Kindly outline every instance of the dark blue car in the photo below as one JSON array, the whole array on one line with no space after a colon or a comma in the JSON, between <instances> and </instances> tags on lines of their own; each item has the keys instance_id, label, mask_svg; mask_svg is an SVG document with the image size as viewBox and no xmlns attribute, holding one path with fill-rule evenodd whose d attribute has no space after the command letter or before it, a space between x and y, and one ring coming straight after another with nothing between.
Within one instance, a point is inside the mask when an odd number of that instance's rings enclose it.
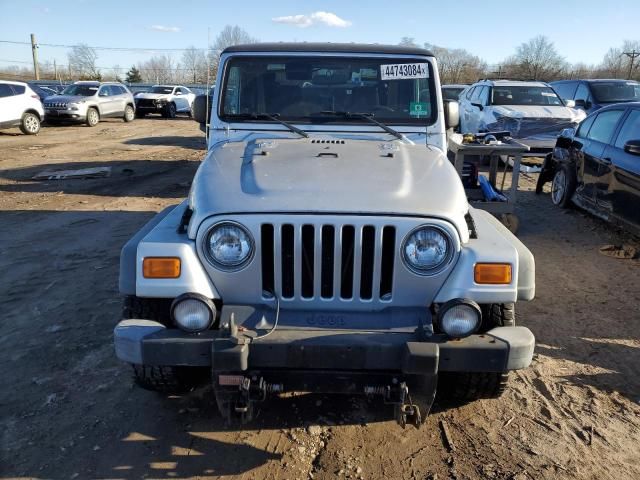
<instances>
[{"instance_id":1,"label":"dark blue car","mask_svg":"<svg viewBox=\"0 0 640 480\"><path fill-rule=\"evenodd\" d=\"M606 220L621 224L640 236L640 102L634 102L607 106L591 114L579 124L577 130L569 129L564 130L558 139L552 154L546 158L538 181L536 192L540 193L545 182L552 181L551 198L554 204L566 209L572 202Z\"/></svg>"},{"instance_id":2,"label":"dark blue car","mask_svg":"<svg viewBox=\"0 0 640 480\"><path fill-rule=\"evenodd\" d=\"M573 100L576 107L584 109L587 113L591 113L605 106L616 103L640 101L640 83L632 80L608 79L592 79L588 80L567 80L551 82L549 84L563 100Z\"/></svg>"}]
</instances>

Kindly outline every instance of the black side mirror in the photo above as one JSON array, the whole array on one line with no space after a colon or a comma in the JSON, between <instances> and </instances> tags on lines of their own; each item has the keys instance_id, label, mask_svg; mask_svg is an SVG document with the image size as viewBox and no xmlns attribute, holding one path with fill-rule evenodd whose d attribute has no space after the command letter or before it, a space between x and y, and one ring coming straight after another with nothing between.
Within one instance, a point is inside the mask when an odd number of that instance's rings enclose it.
<instances>
[{"instance_id":1,"label":"black side mirror","mask_svg":"<svg viewBox=\"0 0 640 480\"><path fill-rule=\"evenodd\" d=\"M624 151L630 154L635 155L640 155L640 140L631 140L627 142L626 142L624 146Z\"/></svg>"},{"instance_id":2,"label":"black side mirror","mask_svg":"<svg viewBox=\"0 0 640 480\"><path fill-rule=\"evenodd\" d=\"M577 99L573 102L575 102L575 107L585 109L586 107L586 101L583 99Z\"/></svg>"},{"instance_id":3,"label":"black side mirror","mask_svg":"<svg viewBox=\"0 0 640 480\"><path fill-rule=\"evenodd\" d=\"M471 105L476 107L480 109L482 111L484 107L481 104L472 102Z\"/></svg>"},{"instance_id":4,"label":"black side mirror","mask_svg":"<svg viewBox=\"0 0 640 480\"><path fill-rule=\"evenodd\" d=\"M201 124L206 124L208 121L208 114L211 110L212 106L212 97L205 94L201 94L196 96L193 103L192 112L192 118L197 122Z\"/></svg>"}]
</instances>

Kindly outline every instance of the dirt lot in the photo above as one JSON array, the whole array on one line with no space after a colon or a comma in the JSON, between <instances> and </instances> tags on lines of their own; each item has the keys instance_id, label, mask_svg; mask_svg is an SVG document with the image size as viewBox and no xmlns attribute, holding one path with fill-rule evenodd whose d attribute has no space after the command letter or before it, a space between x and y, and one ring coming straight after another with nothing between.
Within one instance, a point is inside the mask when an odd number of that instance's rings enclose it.
<instances>
[{"instance_id":1,"label":"dirt lot","mask_svg":"<svg viewBox=\"0 0 640 480\"><path fill-rule=\"evenodd\" d=\"M0 302L4 316L0 324L0 363L3 367L0 394L1 439L0 478L229 478L262 479L397 478L632 479L640 477L640 262L613 259L597 253L603 243L638 243L585 214L555 209L547 196L533 195L534 175L522 181L519 236L535 253L537 264L537 300L518 305L518 321L534 330L538 343L532 368L514 375L506 394L499 400L481 401L458 408L438 407L422 430L396 427L388 407L356 398L336 398L298 395L267 402L256 422L241 431L225 428L207 388L183 397L163 397L132 386L129 369L114 358L111 332L121 313L117 284L119 250L126 240L157 211L186 197L192 176L204 154L204 140L194 121L147 119L133 122L107 121L92 129L85 127L44 128L36 138L0 132ZM91 180L31 181L32 175L51 167L112 166L111 177ZM445 424L451 445L442 433Z\"/></svg>"}]
</instances>

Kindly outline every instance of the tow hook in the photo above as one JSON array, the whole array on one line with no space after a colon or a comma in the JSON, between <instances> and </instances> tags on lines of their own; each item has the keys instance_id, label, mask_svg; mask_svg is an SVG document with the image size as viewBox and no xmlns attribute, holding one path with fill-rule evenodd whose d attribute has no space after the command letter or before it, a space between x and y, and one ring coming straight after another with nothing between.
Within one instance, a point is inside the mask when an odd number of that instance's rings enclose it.
<instances>
[{"instance_id":1,"label":"tow hook","mask_svg":"<svg viewBox=\"0 0 640 480\"><path fill-rule=\"evenodd\" d=\"M263 378L254 376L255 377L244 377L238 386L238 392L232 408L239 418L242 424L250 422L254 417L255 412L254 405L257 402L261 402L265 400L268 393L280 393L283 389L283 385L266 383Z\"/></svg>"},{"instance_id":2,"label":"tow hook","mask_svg":"<svg viewBox=\"0 0 640 480\"><path fill-rule=\"evenodd\" d=\"M408 387L405 382L399 384L389 385L382 387L365 387L365 394L382 394L385 404L390 404L394 405L394 412L397 423L404 429L408 423L419 429L422 424L422 417L419 406L412 402Z\"/></svg>"}]
</instances>

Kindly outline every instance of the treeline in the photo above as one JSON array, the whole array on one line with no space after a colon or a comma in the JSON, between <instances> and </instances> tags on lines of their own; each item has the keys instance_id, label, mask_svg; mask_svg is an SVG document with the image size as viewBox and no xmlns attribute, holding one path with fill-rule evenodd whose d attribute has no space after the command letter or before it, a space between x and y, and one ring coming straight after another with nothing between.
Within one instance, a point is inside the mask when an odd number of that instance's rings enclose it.
<instances>
[{"instance_id":1,"label":"treeline","mask_svg":"<svg viewBox=\"0 0 640 480\"><path fill-rule=\"evenodd\" d=\"M513 54L497 65L489 65L486 61L464 49L453 49L426 43L422 45L433 51L438 60L442 84L461 83L471 83L483 78L502 78L547 81L576 78L628 78L640 80L640 57L635 62L625 53L640 52L640 41L626 41L619 47L611 47L598 65L571 63L559 54L553 42L544 36L538 36L518 46ZM166 54L153 56L132 66L124 67L117 65L110 67L101 67L98 52L92 47L82 44L70 48L67 57L67 64L57 65L50 61L44 61L39 64L41 78L67 81L87 79L116 80L131 83L205 83L208 79L215 80L220 52L230 45L245 43L254 43L258 41L240 27L228 25L217 36L207 50L190 46L177 55ZM0 77L29 80L33 78L33 68L20 65L0 69ZM420 46L413 37L405 37L400 40L400 45Z\"/></svg>"},{"instance_id":2,"label":"treeline","mask_svg":"<svg viewBox=\"0 0 640 480\"><path fill-rule=\"evenodd\" d=\"M422 44L425 48L429 49L437 56L442 84L471 83L483 78L504 78L520 80L533 80L548 81L577 78L627 78L640 80L640 57L634 61L625 53L640 52L640 41L625 41L622 46L609 49L600 63L596 65L589 65L582 63L571 63L559 54L553 42L544 36L538 36L517 46L515 53L497 65L489 65L482 59L463 49L451 49L427 43ZM412 37L404 37L399 44L410 46L419 46Z\"/></svg>"}]
</instances>

